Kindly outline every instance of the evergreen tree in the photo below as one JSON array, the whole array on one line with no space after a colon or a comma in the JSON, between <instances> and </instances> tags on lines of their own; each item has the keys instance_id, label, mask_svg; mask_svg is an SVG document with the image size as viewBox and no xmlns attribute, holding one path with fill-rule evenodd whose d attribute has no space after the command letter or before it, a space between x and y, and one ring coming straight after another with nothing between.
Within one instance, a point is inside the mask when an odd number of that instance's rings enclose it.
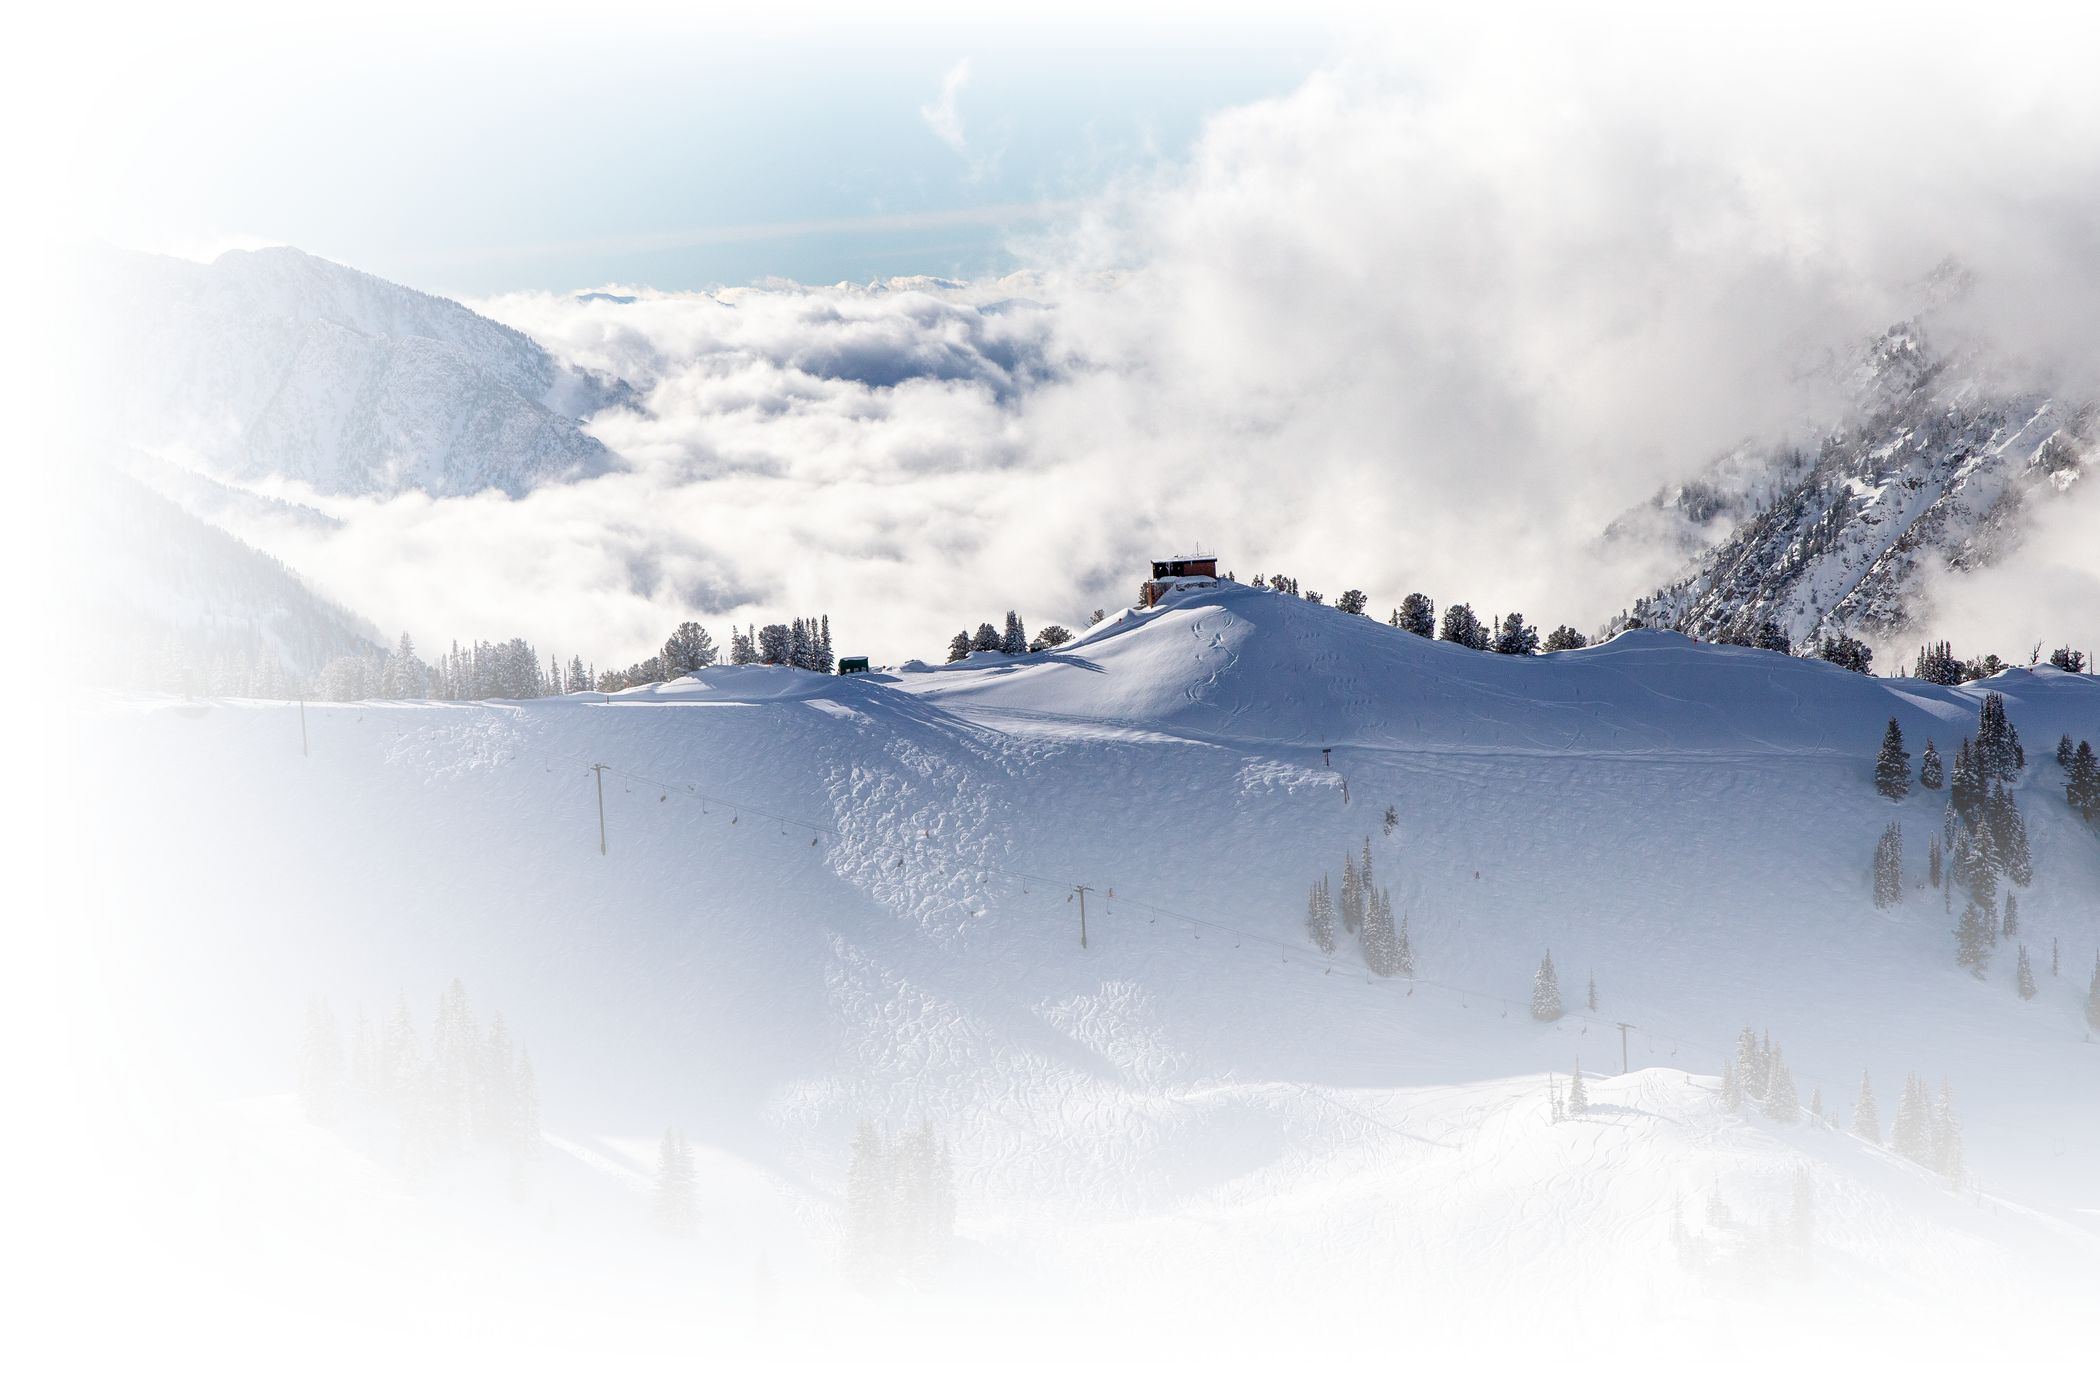
<instances>
[{"instance_id":1,"label":"evergreen tree","mask_svg":"<svg viewBox=\"0 0 2100 1400\"><path fill-rule=\"evenodd\" d=\"M973 649L971 637L967 632L958 632L950 641L947 660L952 663L966 659L971 653Z\"/></svg>"},{"instance_id":2,"label":"evergreen tree","mask_svg":"<svg viewBox=\"0 0 2100 1400\"><path fill-rule=\"evenodd\" d=\"M1921 1082L1913 1074L1908 1076L1891 1131L1890 1144L1897 1153L1915 1162L1926 1163L1930 1156L1930 1111Z\"/></svg>"},{"instance_id":3,"label":"evergreen tree","mask_svg":"<svg viewBox=\"0 0 2100 1400\"><path fill-rule=\"evenodd\" d=\"M1467 603L1458 603L1450 606L1444 614L1438 639L1451 642L1476 650L1487 650L1491 640L1487 629Z\"/></svg>"},{"instance_id":4,"label":"evergreen tree","mask_svg":"<svg viewBox=\"0 0 2100 1400\"><path fill-rule=\"evenodd\" d=\"M1791 655L1792 643L1786 632L1771 618L1767 617L1760 622L1756 632L1753 644L1760 649Z\"/></svg>"},{"instance_id":5,"label":"evergreen tree","mask_svg":"<svg viewBox=\"0 0 2100 1400\"><path fill-rule=\"evenodd\" d=\"M1593 1012L1598 1011L1598 1001L1597 990L1593 971L1588 974L1587 999L1587 1009Z\"/></svg>"},{"instance_id":6,"label":"evergreen tree","mask_svg":"<svg viewBox=\"0 0 2100 1400\"><path fill-rule=\"evenodd\" d=\"M1880 794L1892 800L1902 800L1910 790L1909 755L1904 748L1900 728L1896 719L1892 716L1888 722L1875 769L1875 785Z\"/></svg>"},{"instance_id":7,"label":"evergreen tree","mask_svg":"<svg viewBox=\"0 0 2100 1400\"><path fill-rule=\"evenodd\" d=\"M813 669L826 674L834 672L836 659L828 613L821 615L813 638L814 648Z\"/></svg>"},{"instance_id":8,"label":"evergreen tree","mask_svg":"<svg viewBox=\"0 0 2100 1400\"><path fill-rule=\"evenodd\" d=\"M1922 787L1929 791L1940 791L1944 784L1944 773L1942 759L1931 738L1927 738L1921 762L1919 781Z\"/></svg>"},{"instance_id":9,"label":"evergreen tree","mask_svg":"<svg viewBox=\"0 0 2100 1400\"><path fill-rule=\"evenodd\" d=\"M1407 916L1402 914L1395 936L1396 975L1412 979L1416 973L1416 963L1414 951L1409 937Z\"/></svg>"},{"instance_id":10,"label":"evergreen tree","mask_svg":"<svg viewBox=\"0 0 2100 1400\"><path fill-rule=\"evenodd\" d=\"M2090 824L2100 822L2100 759L2096 757L2090 741L2081 740L2073 754L2068 770L2065 789L2068 802L2084 821Z\"/></svg>"},{"instance_id":11,"label":"evergreen tree","mask_svg":"<svg viewBox=\"0 0 2100 1400\"><path fill-rule=\"evenodd\" d=\"M521 1050L514 1082L513 1115L511 1123L511 1148L514 1159L531 1161L539 1155L542 1139L539 1099L530 1055Z\"/></svg>"},{"instance_id":12,"label":"evergreen tree","mask_svg":"<svg viewBox=\"0 0 2100 1400\"><path fill-rule=\"evenodd\" d=\"M1024 655L1027 650L1027 638L1024 624L1018 612L1009 609L1006 615L1005 628L1001 639L1000 650L1007 655Z\"/></svg>"},{"instance_id":13,"label":"evergreen tree","mask_svg":"<svg viewBox=\"0 0 2100 1400\"><path fill-rule=\"evenodd\" d=\"M679 623L664 644L661 652L666 678L680 676L716 663L718 650L707 630L695 622L689 620Z\"/></svg>"},{"instance_id":14,"label":"evergreen tree","mask_svg":"<svg viewBox=\"0 0 2100 1400\"><path fill-rule=\"evenodd\" d=\"M2019 945L2016 966L2016 992L2022 1000L2031 1000L2038 992L2025 945Z\"/></svg>"},{"instance_id":15,"label":"evergreen tree","mask_svg":"<svg viewBox=\"0 0 2100 1400\"><path fill-rule=\"evenodd\" d=\"M1892 822L1885 830L1877 846L1874 869L1875 878L1874 897L1877 908L1890 907L1901 902L1903 894L1902 842L1900 824Z\"/></svg>"},{"instance_id":16,"label":"evergreen tree","mask_svg":"<svg viewBox=\"0 0 2100 1400\"><path fill-rule=\"evenodd\" d=\"M1967 968L1973 977L1981 981L1987 973L1992 939L1992 933L1982 906L1974 901L1966 906L1956 930L1957 949L1956 958L1958 965Z\"/></svg>"},{"instance_id":17,"label":"evergreen tree","mask_svg":"<svg viewBox=\"0 0 2100 1400\"><path fill-rule=\"evenodd\" d=\"M1863 1071L1859 1094L1853 1112L1852 1131L1863 1139L1878 1145L1881 1141L1878 1110L1869 1074Z\"/></svg>"},{"instance_id":18,"label":"evergreen tree","mask_svg":"<svg viewBox=\"0 0 2100 1400\"><path fill-rule=\"evenodd\" d=\"M1555 970L1549 948L1535 974L1531 1003L1531 1015L1536 1020L1546 1022L1558 1020L1563 1013L1562 1003Z\"/></svg>"},{"instance_id":19,"label":"evergreen tree","mask_svg":"<svg viewBox=\"0 0 2100 1400\"><path fill-rule=\"evenodd\" d=\"M1314 944L1324 953L1332 953L1336 946L1332 906L1328 894L1328 879L1324 876L1311 886L1308 903L1307 930Z\"/></svg>"},{"instance_id":20,"label":"evergreen tree","mask_svg":"<svg viewBox=\"0 0 2100 1400\"><path fill-rule=\"evenodd\" d=\"M757 635L758 661L763 664L781 666L793 664L792 629L784 624L772 623L759 627Z\"/></svg>"},{"instance_id":21,"label":"evergreen tree","mask_svg":"<svg viewBox=\"0 0 2100 1400\"><path fill-rule=\"evenodd\" d=\"M1811 1119L1818 1123L1828 1122L1828 1117L1819 1085L1812 1090L1809 1112Z\"/></svg>"},{"instance_id":22,"label":"evergreen tree","mask_svg":"<svg viewBox=\"0 0 2100 1400\"><path fill-rule=\"evenodd\" d=\"M1986 696L1980 713L1974 753L1980 776L1985 782L2011 779L2016 776L2021 764L2017 731L2007 717L2002 695L1993 692Z\"/></svg>"},{"instance_id":23,"label":"evergreen tree","mask_svg":"<svg viewBox=\"0 0 2100 1400\"><path fill-rule=\"evenodd\" d=\"M1744 1093L1749 1099L1762 1100L1768 1087L1769 1061L1767 1049L1760 1043L1756 1034L1747 1025L1738 1037L1737 1060Z\"/></svg>"},{"instance_id":24,"label":"evergreen tree","mask_svg":"<svg viewBox=\"0 0 2100 1400\"><path fill-rule=\"evenodd\" d=\"M1930 1113L1928 1128L1930 1165L1951 1183L1958 1185L1963 1178L1963 1155L1961 1130L1951 1100L1951 1087L1944 1078L1940 1094Z\"/></svg>"},{"instance_id":25,"label":"evergreen tree","mask_svg":"<svg viewBox=\"0 0 2100 1400\"><path fill-rule=\"evenodd\" d=\"M1943 854L1940 839L1935 835L1931 840L1929 849L1928 878L1931 886L1937 888L1941 887L1943 875Z\"/></svg>"},{"instance_id":26,"label":"evergreen tree","mask_svg":"<svg viewBox=\"0 0 2100 1400\"><path fill-rule=\"evenodd\" d=\"M2019 906L2016 894L2008 893L2006 900L2003 918L1999 931L2001 937L2008 941L2019 941Z\"/></svg>"},{"instance_id":27,"label":"evergreen tree","mask_svg":"<svg viewBox=\"0 0 2100 1400\"><path fill-rule=\"evenodd\" d=\"M1341 903L1341 916L1343 928L1353 936L1360 936L1363 928L1365 908L1364 888L1353 853L1345 853Z\"/></svg>"},{"instance_id":28,"label":"evergreen tree","mask_svg":"<svg viewBox=\"0 0 2100 1400\"><path fill-rule=\"evenodd\" d=\"M1566 1102L1566 1111L1571 1115L1578 1115L1586 1112L1588 1105L1586 1089L1581 1073L1578 1057L1575 1063Z\"/></svg>"},{"instance_id":29,"label":"evergreen tree","mask_svg":"<svg viewBox=\"0 0 2100 1400\"><path fill-rule=\"evenodd\" d=\"M1041 629L1029 646L1030 653L1047 651L1066 644L1074 639L1074 634L1068 629L1058 624L1050 624Z\"/></svg>"},{"instance_id":30,"label":"evergreen tree","mask_svg":"<svg viewBox=\"0 0 2100 1400\"><path fill-rule=\"evenodd\" d=\"M2072 674L2080 674L2085 671L2086 657L2082 651L2067 647L2059 647L2052 651L2048 663Z\"/></svg>"},{"instance_id":31,"label":"evergreen tree","mask_svg":"<svg viewBox=\"0 0 2100 1400\"><path fill-rule=\"evenodd\" d=\"M1541 648L1547 653L1581 649L1589 645L1588 637L1568 624L1561 624L1553 629L1546 637Z\"/></svg>"},{"instance_id":32,"label":"evergreen tree","mask_svg":"<svg viewBox=\"0 0 2100 1400\"><path fill-rule=\"evenodd\" d=\"M1818 651L1820 659L1860 674L1872 674L1873 653L1869 647L1858 639L1844 634L1823 639Z\"/></svg>"},{"instance_id":33,"label":"evergreen tree","mask_svg":"<svg viewBox=\"0 0 2100 1400\"><path fill-rule=\"evenodd\" d=\"M1971 742L1965 737L1955 759L1949 792L1950 803L1957 815L1965 822L1974 822L1981 810L1985 795L1984 781L1979 769Z\"/></svg>"},{"instance_id":34,"label":"evergreen tree","mask_svg":"<svg viewBox=\"0 0 2100 1400\"><path fill-rule=\"evenodd\" d=\"M1389 977L1401 972L1398 943L1389 894L1381 890L1371 890L1368 895L1364 934L1362 941L1366 965L1376 976Z\"/></svg>"},{"instance_id":35,"label":"evergreen tree","mask_svg":"<svg viewBox=\"0 0 2100 1400\"><path fill-rule=\"evenodd\" d=\"M797 669L811 670L814 653L813 645L806 620L798 617L789 624L789 634L787 664Z\"/></svg>"},{"instance_id":36,"label":"evergreen tree","mask_svg":"<svg viewBox=\"0 0 2100 1400\"><path fill-rule=\"evenodd\" d=\"M1426 595L1419 592L1412 592L1405 597L1393 620L1395 625L1401 629L1424 638L1432 638L1436 630L1436 619L1433 601Z\"/></svg>"},{"instance_id":37,"label":"evergreen tree","mask_svg":"<svg viewBox=\"0 0 2100 1400\"><path fill-rule=\"evenodd\" d=\"M327 1124L336 1118L343 1090L343 1055L335 1016L325 1001L313 997L308 1004L298 1077L298 1088L302 1110L310 1121Z\"/></svg>"},{"instance_id":38,"label":"evergreen tree","mask_svg":"<svg viewBox=\"0 0 2100 1400\"><path fill-rule=\"evenodd\" d=\"M755 639L748 630L732 629L730 660L731 664L740 666L754 664L758 661L758 651Z\"/></svg>"},{"instance_id":39,"label":"evergreen tree","mask_svg":"<svg viewBox=\"0 0 2100 1400\"><path fill-rule=\"evenodd\" d=\"M970 648L973 653L994 652L1001 650L1002 642L1001 633L988 622L980 624L973 635Z\"/></svg>"},{"instance_id":40,"label":"evergreen tree","mask_svg":"<svg viewBox=\"0 0 2100 1400\"><path fill-rule=\"evenodd\" d=\"M1367 595L1361 590L1352 588L1344 591L1338 599L1335 605L1337 611L1347 614L1361 616L1365 613L1368 601Z\"/></svg>"},{"instance_id":41,"label":"evergreen tree","mask_svg":"<svg viewBox=\"0 0 2100 1400\"><path fill-rule=\"evenodd\" d=\"M1536 628L1527 624L1520 612L1514 612L1500 619L1491 649L1502 655L1536 655L1539 647L1539 636Z\"/></svg>"},{"instance_id":42,"label":"evergreen tree","mask_svg":"<svg viewBox=\"0 0 2100 1400\"><path fill-rule=\"evenodd\" d=\"M2055 750L2055 757L2059 767L2068 768L2071 764L2074 748L2071 736L2067 732L2061 736Z\"/></svg>"},{"instance_id":43,"label":"evergreen tree","mask_svg":"<svg viewBox=\"0 0 2100 1400\"><path fill-rule=\"evenodd\" d=\"M1963 683L1967 678L1963 665L1953 657L1951 643L1939 642L1921 646L1913 674L1918 679L1942 686L1955 686Z\"/></svg>"},{"instance_id":44,"label":"evergreen tree","mask_svg":"<svg viewBox=\"0 0 2100 1400\"><path fill-rule=\"evenodd\" d=\"M1790 1123L1798 1121L1800 1110L1797 1092L1790 1072L1779 1049L1774 1047L1770 1056L1766 1087L1761 1106L1766 1116L1778 1122Z\"/></svg>"},{"instance_id":45,"label":"evergreen tree","mask_svg":"<svg viewBox=\"0 0 2100 1400\"><path fill-rule=\"evenodd\" d=\"M690 1149L683 1135L675 1130L667 1130L661 1142L655 1184L654 1211L658 1229L675 1237L691 1234L697 1219L697 1175Z\"/></svg>"}]
</instances>

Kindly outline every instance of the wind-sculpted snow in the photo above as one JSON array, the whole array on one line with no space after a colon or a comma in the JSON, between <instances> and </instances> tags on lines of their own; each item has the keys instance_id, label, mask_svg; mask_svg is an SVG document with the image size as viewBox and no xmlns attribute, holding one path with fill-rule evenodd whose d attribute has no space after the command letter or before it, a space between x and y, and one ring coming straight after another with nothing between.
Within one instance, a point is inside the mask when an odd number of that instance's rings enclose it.
<instances>
[{"instance_id":1,"label":"wind-sculpted snow","mask_svg":"<svg viewBox=\"0 0 2100 1400\"><path fill-rule=\"evenodd\" d=\"M1274 594L1228 585L1032 656L859 678L726 666L642 690L523 703L308 705L309 758L291 706L114 700L86 722L103 757L84 794L121 790L96 827L125 870L85 902L92 945L123 950L121 995L155 1044L185 1047L152 1069L176 1093L212 1101L284 1092L306 997L323 994L344 1018L459 975L531 1049L561 1170L533 1189L578 1222L617 1213L655 1136L675 1124L711 1156L696 1268L742 1279L762 1220L806 1290L834 1288L848 1147L858 1121L936 1125L954 1155L963 1242L947 1288L1104 1299L1370 1296L1459 1322L1468 1306L1554 1300L1580 1328L1633 1301L1667 1321L1765 1294L1901 1320L1977 1290L2039 1327L2093 1302L2096 1060L2080 1016L2100 908L2100 841L2066 806L2050 750L2059 732L2100 737L2100 682L2040 668L1950 690L1653 632L1549 658L1478 654ZM2059 944L2063 972L2020 1001L2004 945L1980 984L1954 965L1951 918L1921 874L1941 795L1881 799L1870 776L1886 719L1951 754L1997 692L2029 752L2018 790L2038 874L2019 894L2022 936L2041 967ZM1725 1113L1717 1076L1742 1025L1770 1028L1800 1088L1846 1117L1865 1069L1890 1112L1906 1073L1952 1081L1970 1172L1962 1189L1832 1126ZM1368 845L1418 958L1415 978L1373 978L1351 938L1324 955L1305 936L1306 891ZM1907 837L1907 899L1874 909L1870 858L1891 817ZM1531 973L1550 946L1570 1015L1542 1024L1528 1015ZM1556 1123L1550 1096L1580 1063L1592 1110ZM1806 1244L1790 1244L1797 1181L1814 1199Z\"/></svg>"}]
</instances>

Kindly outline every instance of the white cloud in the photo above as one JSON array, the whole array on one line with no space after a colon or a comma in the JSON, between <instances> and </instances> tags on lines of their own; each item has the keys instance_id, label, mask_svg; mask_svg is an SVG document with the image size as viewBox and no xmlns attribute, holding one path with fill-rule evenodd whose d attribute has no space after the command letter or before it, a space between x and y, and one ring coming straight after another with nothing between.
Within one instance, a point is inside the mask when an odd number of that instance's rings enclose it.
<instances>
[{"instance_id":1,"label":"white cloud","mask_svg":"<svg viewBox=\"0 0 2100 1400\"><path fill-rule=\"evenodd\" d=\"M972 74L969 58L964 58L951 67L944 75L938 101L920 106L920 115L934 135L958 155L967 157L969 153L958 105L959 95Z\"/></svg>"},{"instance_id":2,"label":"white cloud","mask_svg":"<svg viewBox=\"0 0 2100 1400\"><path fill-rule=\"evenodd\" d=\"M1673 51L1540 25L1524 41L1424 33L1400 54L1374 50L1282 97L1218 114L1182 163L1130 177L1022 251L1036 273L1001 284L646 295L629 305L520 293L481 306L579 363L621 375L644 391L644 413L612 413L593 425L634 470L526 499L357 506L329 542L283 550L383 621L494 635L519 630L607 661L640 654L687 612L716 625L828 609L849 645L888 660L935 655L948 634L1016 605L1037 624L1127 602L1147 553L1203 542L1243 576L1278 568L1326 590L1365 587L1381 614L1410 589L1586 627L1651 584L1672 561L1594 548L1610 517L1749 435L1800 428L1804 367L1839 363L1860 339L1917 308L1919 274L1952 252L1977 271L1972 330L2090 387L2100 306L2100 101L2075 77L2077 45L1901 28L1809 49L1738 35L1691 35ZM2036 553L2035 597L2091 599L2095 564L2050 525ZM959 150L966 63L951 71L926 121Z\"/></svg>"}]
</instances>

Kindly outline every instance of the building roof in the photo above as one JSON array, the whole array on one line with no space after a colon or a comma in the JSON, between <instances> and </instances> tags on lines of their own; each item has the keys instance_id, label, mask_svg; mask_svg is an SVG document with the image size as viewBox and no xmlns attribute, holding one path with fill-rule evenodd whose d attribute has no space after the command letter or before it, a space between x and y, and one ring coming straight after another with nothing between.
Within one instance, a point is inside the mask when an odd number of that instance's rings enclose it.
<instances>
[{"instance_id":1,"label":"building roof","mask_svg":"<svg viewBox=\"0 0 2100 1400\"><path fill-rule=\"evenodd\" d=\"M1196 555L1156 557L1151 562L1155 564L1164 564L1202 562L1216 563L1217 558L1216 554L1198 554Z\"/></svg>"}]
</instances>

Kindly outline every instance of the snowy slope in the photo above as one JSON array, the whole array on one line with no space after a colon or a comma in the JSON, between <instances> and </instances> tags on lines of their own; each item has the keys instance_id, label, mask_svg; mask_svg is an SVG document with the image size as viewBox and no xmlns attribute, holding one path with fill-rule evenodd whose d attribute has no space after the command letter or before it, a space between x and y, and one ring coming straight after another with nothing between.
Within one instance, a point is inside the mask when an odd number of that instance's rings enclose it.
<instances>
[{"instance_id":1,"label":"snowy slope","mask_svg":"<svg viewBox=\"0 0 2100 1400\"><path fill-rule=\"evenodd\" d=\"M456 974L532 1048L559 1165L533 1197L564 1218L599 1219L646 1177L650 1141L677 1123L712 1155L697 1268L742 1287L759 1245L785 1287L837 1297L838 1201L855 1120L935 1121L952 1140L962 1193L957 1293L990 1298L1392 1300L1462 1324L1472 1308L1563 1300L1569 1326L1607 1325L1629 1300L1673 1318L1770 1291L1904 1326L1915 1308L1978 1291L2038 1327L2095 1302L2100 1061L2078 1011L2100 933L2100 839L2070 816L2047 754L2059 731L2100 737L2100 682L2037 668L1950 690L1648 631L1551 658L1476 654L1274 594L1225 585L1036 656L860 679L727 667L637 692L516 704L307 706L311 757L287 706L108 700L78 722L103 766L79 789L102 865L82 918L98 991L151 1031L127 1075L270 1122L310 993L375 1014ZM1868 868L1882 826L1903 819L1914 887L1941 804L1875 796L1871 758L1887 718L1951 751L1995 689L2036 759L2020 790L2039 874L2020 907L2042 994L2018 1001L2003 948L1984 984L1958 971L1937 890L1876 912ZM1746 1022L1779 1040L1801 1089L1848 1113L1862 1070L1872 1070L1886 1123L1906 1072L1952 1080L1973 1176L1963 1192L1841 1131L1724 1115L1713 1092L1726 1048ZM1420 956L1418 981L1371 979L1353 948L1320 956L1301 932L1306 888L1368 840ZM1800 1169L1814 1182L1816 1243L1807 1265L1772 1244ZM1532 970L1550 945L1573 1016L1542 1026L1524 1014ZM1597 1109L1577 1123L1550 1121L1547 1083L1581 1063ZM602 1241L582 1224L542 1245L549 1286ZM602 856L593 763L606 764ZM361 1212L365 1188L327 1188Z\"/></svg>"},{"instance_id":2,"label":"snowy slope","mask_svg":"<svg viewBox=\"0 0 2100 1400\"><path fill-rule=\"evenodd\" d=\"M123 384L122 393L93 395L112 415L93 427L147 451L182 455L235 478L286 477L334 494L387 496L415 488L437 496L469 494L493 488L516 497L545 482L575 479L612 469L613 459L579 421L625 396L626 389L561 367L528 337L444 300L287 248L225 253L207 266L171 258L107 252L88 259L88 353L100 383Z\"/></svg>"}]
</instances>

